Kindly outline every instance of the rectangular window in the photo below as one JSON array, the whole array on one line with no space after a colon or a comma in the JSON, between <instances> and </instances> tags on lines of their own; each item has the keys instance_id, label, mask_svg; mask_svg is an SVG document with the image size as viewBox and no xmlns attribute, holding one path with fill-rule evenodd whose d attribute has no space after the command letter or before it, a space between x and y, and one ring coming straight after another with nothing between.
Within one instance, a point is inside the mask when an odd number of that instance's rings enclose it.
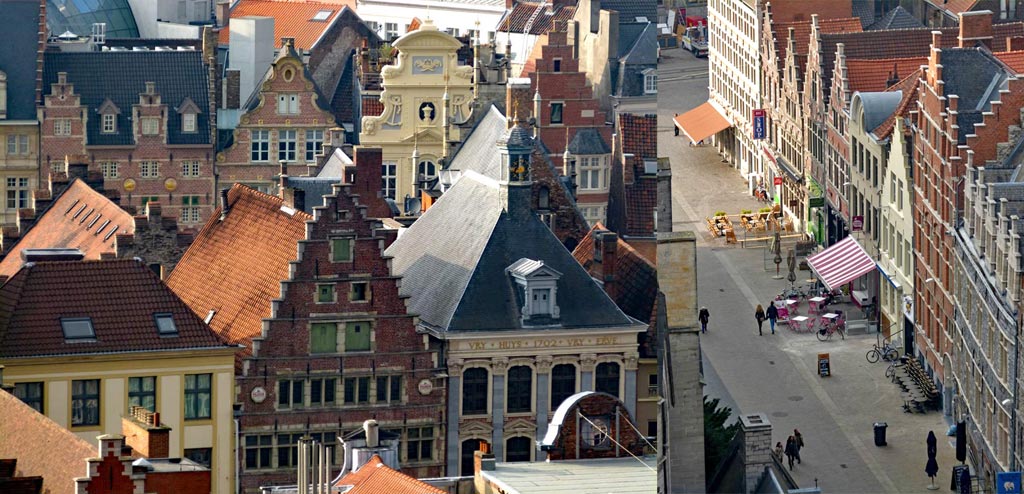
<instances>
[{"instance_id":1,"label":"rectangular window","mask_svg":"<svg viewBox=\"0 0 1024 494\"><path fill-rule=\"evenodd\" d=\"M159 178L159 163L154 161L144 161L140 163L140 174L141 178Z\"/></svg>"},{"instance_id":2,"label":"rectangular window","mask_svg":"<svg viewBox=\"0 0 1024 494\"><path fill-rule=\"evenodd\" d=\"M102 115L102 133L115 133L117 129L116 128L116 114L112 114L108 113Z\"/></svg>"},{"instance_id":3,"label":"rectangular window","mask_svg":"<svg viewBox=\"0 0 1024 494\"><path fill-rule=\"evenodd\" d=\"M385 197L393 199L395 198L396 191L397 171L397 162L384 162L382 165L382 187Z\"/></svg>"},{"instance_id":4,"label":"rectangular window","mask_svg":"<svg viewBox=\"0 0 1024 494\"><path fill-rule=\"evenodd\" d=\"M324 134L324 130L306 130L305 135L305 161L308 163L313 163L316 161L316 157L321 154L323 146Z\"/></svg>"},{"instance_id":5,"label":"rectangular window","mask_svg":"<svg viewBox=\"0 0 1024 494\"><path fill-rule=\"evenodd\" d=\"M294 130L280 130L278 133L279 137L278 144L278 160L281 162L292 162L296 161L296 138L297 132Z\"/></svg>"},{"instance_id":6,"label":"rectangular window","mask_svg":"<svg viewBox=\"0 0 1024 494\"><path fill-rule=\"evenodd\" d=\"M271 460L273 449L273 436L269 434L263 434L261 435L249 435L245 437L245 465L246 469L262 469L271 468Z\"/></svg>"},{"instance_id":7,"label":"rectangular window","mask_svg":"<svg viewBox=\"0 0 1024 494\"><path fill-rule=\"evenodd\" d=\"M310 346L310 354L337 353L337 323L315 323L311 325Z\"/></svg>"},{"instance_id":8,"label":"rectangular window","mask_svg":"<svg viewBox=\"0 0 1024 494\"><path fill-rule=\"evenodd\" d=\"M644 75L644 94L657 94L657 83L658 77L655 71L652 70Z\"/></svg>"},{"instance_id":9,"label":"rectangular window","mask_svg":"<svg viewBox=\"0 0 1024 494\"><path fill-rule=\"evenodd\" d=\"M186 133L192 133L196 132L196 128L197 116L195 113L183 113L182 116L182 131Z\"/></svg>"},{"instance_id":10,"label":"rectangular window","mask_svg":"<svg viewBox=\"0 0 1024 494\"><path fill-rule=\"evenodd\" d=\"M7 136L7 155L27 155L31 153L28 146L29 142L28 135L20 134L12 134Z\"/></svg>"},{"instance_id":11,"label":"rectangular window","mask_svg":"<svg viewBox=\"0 0 1024 494\"><path fill-rule=\"evenodd\" d=\"M434 428L431 426L426 427L417 427L408 429L406 447L407 461L428 461L433 459Z\"/></svg>"},{"instance_id":12,"label":"rectangular window","mask_svg":"<svg viewBox=\"0 0 1024 494\"><path fill-rule=\"evenodd\" d=\"M277 468L297 466L298 461L297 454L298 450L297 446L299 441L304 434L300 433L277 434Z\"/></svg>"},{"instance_id":13,"label":"rectangular window","mask_svg":"<svg viewBox=\"0 0 1024 494\"><path fill-rule=\"evenodd\" d=\"M54 135L59 136L70 136L72 127L70 119L54 119Z\"/></svg>"},{"instance_id":14,"label":"rectangular window","mask_svg":"<svg viewBox=\"0 0 1024 494\"><path fill-rule=\"evenodd\" d=\"M349 237L331 238L331 256L332 262L352 262L352 238Z\"/></svg>"},{"instance_id":15,"label":"rectangular window","mask_svg":"<svg viewBox=\"0 0 1024 494\"><path fill-rule=\"evenodd\" d=\"M561 72L561 63L563 61L559 58L555 58L553 61L552 71L555 72Z\"/></svg>"},{"instance_id":16,"label":"rectangular window","mask_svg":"<svg viewBox=\"0 0 1024 494\"><path fill-rule=\"evenodd\" d=\"M298 104L299 98L297 94L284 93L286 94L278 94L278 102L277 113L286 115L289 114L299 114L299 109Z\"/></svg>"},{"instance_id":17,"label":"rectangular window","mask_svg":"<svg viewBox=\"0 0 1024 494\"><path fill-rule=\"evenodd\" d=\"M369 299L368 295L369 289L369 283L365 282L353 282L349 285L351 286L350 297L350 301L365 301Z\"/></svg>"},{"instance_id":18,"label":"rectangular window","mask_svg":"<svg viewBox=\"0 0 1024 494\"><path fill-rule=\"evenodd\" d=\"M283 409L295 407L302 407L304 404L304 380L279 380L278 393L278 406Z\"/></svg>"},{"instance_id":19,"label":"rectangular window","mask_svg":"<svg viewBox=\"0 0 1024 494\"><path fill-rule=\"evenodd\" d=\"M378 376L376 379L376 403L399 403L401 400L401 391L402 377L397 375L392 376Z\"/></svg>"},{"instance_id":20,"label":"rectangular window","mask_svg":"<svg viewBox=\"0 0 1024 494\"><path fill-rule=\"evenodd\" d=\"M336 383L336 379L332 378L325 378L321 379L310 379L310 406L331 406L335 403Z\"/></svg>"},{"instance_id":21,"label":"rectangular window","mask_svg":"<svg viewBox=\"0 0 1024 494\"><path fill-rule=\"evenodd\" d=\"M583 156L578 158L579 162L578 171L579 169L579 178L580 190L602 190L606 188L606 172L607 168L604 165L604 157L600 156Z\"/></svg>"},{"instance_id":22,"label":"rectangular window","mask_svg":"<svg viewBox=\"0 0 1024 494\"><path fill-rule=\"evenodd\" d=\"M151 412L155 412L155 406L156 392L155 388L156 384L155 377L151 376L147 377L129 377L129 407L134 406L139 406L144 408Z\"/></svg>"},{"instance_id":23,"label":"rectangular window","mask_svg":"<svg viewBox=\"0 0 1024 494\"><path fill-rule=\"evenodd\" d=\"M561 124L563 121L563 111L564 103L551 103L550 120L550 124Z\"/></svg>"},{"instance_id":24,"label":"rectangular window","mask_svg":"<svg viewBox=\"0 0 1024 494\"><path fill-rule=\"evenodd\" d=\"M370 377L351 377L344 379L344 404L361 404L368 403L369 399L369 389Z\"/></svg>"},{"instance_id":25,"label":"rectangular window","mask_svg":"<svg viewBox=\"0 0 1024 494\"><path fill-rule=\"evenodd\" d=\"M7 189L7 209L20 209L29 207L29 178L9 177L6 179Z\"/></svg>"},{"instance_id":26,"label":"rectangular window","mask_svg":"<svg viewBox=\"0 0 1024 494\"><path fill-rule=\"evenodd\" d=\"M198 161L183 161L182 164L181 173L182 177L199 177L201 173L201 163Z\"/></svg>"},{"instance_id":27,"label":"rectangular window","mask_svg":"<svg viewBox=\"0 0 1024 494\"><path fill-rule=\"evenodd\" d=\"M345 343L344 347L346 352L357 351L370 351L370 324L367 322L346 322Z\"/></svg>"},{"instance_id":28,"label":"rectangular window","mask_svg":"<svg viewBox=\"0 0 1024 494\"><path fill-rule=\"evenodd\" d=\"M385 25L384 41L389 41L398 36L397 31L398 27L397 23L393 23L387 22Z\"/></svg>"},{"instance_id":29,"label":"rectangular window","mask_svg":"<svg viewBox=\"0 0 1024 494\"><path fill-rule=\"evenodd\" d=\"M144 210L148 203L153 202L159 202L159 196L140 196L140 200L141 206Z\"/></svg>"},{"instance_id":30,"label":"rectangular window","mask_svg":"<svg viewBox=\"0 0 1024 494\"><path fill-rule=\"evenodd\" d=\"M185 420L204 419L209 419L211 416L212 374L194 374L185 376Z\"/></svg>"},{"instance_id":31,"label":"rectangular window","mask_svg":"<svg viewBox=\"0 0 1024 494\"><path fill-rule=\"evenodd\" d=\"M91 426L100 424L100 380L96 379L89 380L72 380L72 413L71 426Z\"/></svg>"},{"instance_id":32,"label":"rectangular window","mask_svg":"<svg viewBox=\"0 0 1024 494\"><path fill-rule=\"evenodd\" d=\"M45 413L43 405L43 382L27 382L25 383L16 383L14 386L14 395L26 404L41 414Z\"/></svg>"},{"instance_id":33,"label":"rectangular window","mask_svg":"<svg viewBox=\"0 0 1024 494\"><path fill-rule=\"evenodd\" d=\"M191 196L182 196L182 206L180 219L181 223L192 224L200 222L200 196L196 195Z\"/></svg>"},{"instance_id":34,"label":"rectangular window","mask_svg":"<svg viewBox=\"0 0 1024 494\"><path fill-rule=\"evenodd\" d=\"M184 456L189 459L207 468L211 468L212 448L188 448L184 450Z\"/></svg>"},{"instance_id":35,"label":"rectangular window","mask_svg":"<svg viewBox=\"0 0 1024 494\"><path fill-rule=\"evenodd\" d=\"M101 172L103 173L104 179L117 179L120 177L119 172L119 164L116 162L101 162L100 165Z\"/></svg>"},{"instance_id":36,"label":"rectangular window","mask_svg":"<svg viewBox=\"0 0 1024 494\"><path fill-rule=\"evenodd\" d=\"M316 285L317 294L316 297L316 303L333 303L335 300L335 289L334 285L328 284Z\"/></svg>"},{"instance_id":37,"label":"rectangular window","mask_svg":"<svg viewBox=\"0 0 1024 494\"><path fill-rule=\"evenodd\" d=\"M146 135L150 136L159 134L159 119L155 117L143 117L141 123L141 131L142 135Z\"/></svg>"},{"instance_id":38,"label":"rectangular window","mask_svg":"<svg viewBox=\"0 0 1024 494\"><path fill-rule=\"evenodd\" d=\"M258 162L264 162L269 161L269 144L270 140L269 135L269 131L265 130L253 130L251 133L251 161Z\"/></svg>"}]
</instances>

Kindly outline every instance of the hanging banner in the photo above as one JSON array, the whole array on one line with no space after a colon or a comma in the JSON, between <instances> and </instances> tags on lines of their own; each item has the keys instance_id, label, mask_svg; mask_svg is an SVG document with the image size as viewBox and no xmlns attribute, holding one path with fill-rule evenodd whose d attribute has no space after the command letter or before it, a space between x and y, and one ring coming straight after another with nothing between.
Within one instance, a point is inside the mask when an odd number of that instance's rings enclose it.
<instances>
[{"instance_id":1,"label":"hanging banner","mask_svg":"<svg viewBox=\"0 0 1024 494\"><path fill-rule=\"evenodd\" d=\"M1021 485L1022 475L1020 471L1016 471L1012 472L996 472L996 494L1021 494Z\"/></svg>"},{"instance_id":2,"label":"hanging banner","mask_svg":"<svg viewBox=\"0 0 1024 494\"><path fill-rule=\"evenodd\" d=\"M756 140L764 139L766 135L766 110L762 109L754 109L752 112L753 134L752 138Z\"/></svg>"}]
</instances>

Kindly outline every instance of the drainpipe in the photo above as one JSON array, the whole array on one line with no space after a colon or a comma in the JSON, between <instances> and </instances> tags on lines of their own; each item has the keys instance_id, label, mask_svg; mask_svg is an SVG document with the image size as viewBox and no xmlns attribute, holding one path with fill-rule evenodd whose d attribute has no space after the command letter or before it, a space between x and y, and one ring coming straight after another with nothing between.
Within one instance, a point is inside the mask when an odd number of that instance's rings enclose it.
<instances>
[{"instance_id":1,"label":"drainpipe","mask_svg":"<svg viewBox=\"0 0 1024 494\"><path fill-rule=\"evenodd\" d=\"M235 469L235 493L241 493L240 480L240 473L241 463L238 451L240 443L240 433L239 418L234 418L235 440Z\"/></svg>"},{"instance_id":2,"label":"drainpipe","mask_svg":"<svg viewBox=\"0 0 1024 494\"><path fill-rule=\"evenodd\" d=\"M1020 333L1021 327L1019 305L1015 312L1015 326L1013 362L1011 384L1012 401L1011 416L1010 459L1010 471L1017 471L1016 447L1017 445L1017 423L1018 419L1017 414L1019 391L1018 376ZM1018 305L1020 296L1020 286L1018 280Z\"/></svg>"}]
</instances>

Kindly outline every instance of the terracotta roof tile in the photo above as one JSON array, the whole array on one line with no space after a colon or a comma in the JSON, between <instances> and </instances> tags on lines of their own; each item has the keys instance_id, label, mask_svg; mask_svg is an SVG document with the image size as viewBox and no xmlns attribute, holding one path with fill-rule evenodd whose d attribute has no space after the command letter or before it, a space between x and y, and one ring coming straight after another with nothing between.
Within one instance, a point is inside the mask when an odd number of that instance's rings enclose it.
<instances>
[{"instance_id":1,"label":"terracotta roof tile","mask_svg":"<svg viewBox=\"0 0 1024 494\"><path fill-rule=\"evenodd\" d=\"M21 251L30 248L76 248L82 251L86 259L98 259L101 253L114 251L115 236L109 233L116 230L117 234L134 234L134 221L132 215L79 179L75 179L63 193L44 211L38 212L38 220L18 241L0 263L0 275L11 277L23 266Z\"/></svg>"},{"instance_id":2,"label":"terracotta roof tile","mask_svg":"<svg viewBox=\"0 0 1024 494\"><path fill-rule=\"evenodd\" d=\"M895 69L896 79L900 80L906 75L919 69L921 65L927 65L928 61L927 57L919 57L884 59L847 59L846 63L849 86L849 91L874 92L882 91L886 89L888 82Z\"/></svg>"},{"instance_id":3,"label":"terracotta roof tile","mask_svg":"<svg viewBox=\"0 0 1024 494\"><path fill-rule=\"evenodd\" d=\"M643 176L637 178L633 184L627 186L625 192L627 230L625 234L629 236L654 236L654 212L657 206L657 185L656 178L649 176ZM643 164L641 160L637 165L643 171Z\"/></svg>"},{"instance_id":4,"label":"terracotta roof tile","mask_svg":"<svg viewBox=\"0 0 1024 494\"><path fill-rule=\"evenodd\" d=\"M43 491L52 494L76 494L76 485L73 479L83 476L86 468L86 460L97 455L96 447L25 404L11 394L0 391L0 438L0 458L16 458L19 474L25 476L43 476Z\"/></svg>"},{"instance_id":5,"label":"terracotta roof tile","mask_svg":"<svg viewBox=\"0 0 1024 494\"><path fill-rule=\"evenodd\" d=\"M918 82L922 75L922 70L919 68L909 74L898 83L886 89L886 91L902 91L903 95L901 100L895 111L877 127L872 132L878 139L885 139L889 137L895 127L896 119L904 117L909 113L912 105L917 99Z\"/></svg>"},{"instance_id":6,"label":"terracotta roof tile","mask_svg":"<svg viewBox=\"0 0 1024 494\"><path fill-rule=\"evenodd\" d=\"M657 116L652 114L642 115L626 113L619 113L618 131L622 141L622 153L631 153L640 158L657 159Z\"/></svg>"},{"instance_id":7,"label":"terracotta roof tile","mask_svg":"<svg viewBox=\"0 0 1024 494\"><path fill-rule=\"evenodd\" d=\"M282 209L283 201L279 198L262 193L236 183L229 191L230 208L224 220L220 221L220 209L216 210L176 266L167 280L168 286L200 317L205 318L211 310L216 311L209 325L228 342L247 345L243 353L251 353L250 342L262 330L262 319L270 316L271 300L280 297L280 282L289 277L289 262L297 258L297 242L305 237L306 224L313 216L301 211L290 214Z\"/></svg>"},{"instance_id":8,"label":"terracotta roof tile","mask_svg":"<svg viewBox=\"0 0 1024 494\"><path fill-rule=\"evenodd\" d=\"M297 0L239 0L232 9L230 16L234 18L249 16L262 16L274 18L274 41L276 46L284 36L295 38L295 49L309 50L332 23L342 8L347 7L354 10L354 2ZM219 44L224 45L229 44L230 29L225 27L219 34ZM320 11L332 11L325 20L312 20Z\"/></svg>"},{"instance_id":9,"label":"terracotta roof tile","mask_svg":"<svg viewBox=\"0 0 1024 494\"><path fill-rule=\"evenodd\" d=\"M24 267L0 288L0 357L20 357L150 351L220 347L226 346L148 267L136 260L35 262ZM95 336L94 341L67 342L62 329L61 318L90 318ZM159 334L155 317L159 313L171 313L178 336L163 336Z\"/></svg>"},{"instance_id":10,"label":"terracotta roof tile","mask_svg":"<svg viewBox=\"0 0 1024 494\"><path fill-rule=\"evenodd\" d=\"M794 27L794 37L797 51L797 55L803 56L807 54L812 26L810 21L798 21L794 22L773 23L772 27L777 41L778 58L780 66L785 62L786 52L788 48L789 32L790 27ZM840 18L836 19L819 19L819 30L823 33L861 32L863 28L858 18Z\"/></svg>"},{"instance_id":11,"label":"terracotta roof tile","mask_svg":"<svg viewBox=\"0 0 1024 494\"><path fill-rule=\"evenodd\" d=\"M939 7L954 15L970 11L973 9L978 2L978 0L946 0L943 2L933 2L939 4Z\"/></svg>"},{"instance_id":12,"label":"terracotta roof tile","mask_svg":"<svg viewBox=\"0 0 1024 494\"><path fill-rule=\"evenodd\" d=\"M380 116L384 110L384 104L379 100L379 96L362 97L362 115L371 116Z\"/></svg>"},{"instance_id":13,"label":"terracotta roof tile","mask_svg":"<svg viewBox=\"0 0 1024 494\"><path fill-rule=\"evenodd\" d=\"M544 34L550 31L555 21L560 20L566 21L572 19L576 10L576 6L553 6L549 3L527 2L518 2L506 15L500 23L499 32L522 33L526 28L527 23L539 6L544 9L541 14L537 16L530 28L530 34L537 35Z\"/></svg>"},{"instance_id":14,"label":"terracotta roof tile","mask_svg":"<svg viewBox=\"0 0 1024 494\"><path fill-rule=\"evenodd\" d=\"M339 485L354 486L346 494L377 494L381 493L396 494L446 494L446 491L440 489L388 467L378 455L373 455L370 460L356 471L348 473L340 480Z\"/></svg>"},{"instance_id":15,"label":"terracotta roof tile","mask_svg":"<svg viewBox=\"0 0 1024 494\"><path fill-rule=\"evenodd\" d=\"M992 54L1009 67L1015 72L1019 74L1024 73L1024 51L1010 51L1006 52L997 52Z\"/></svg>"}]
</instances>

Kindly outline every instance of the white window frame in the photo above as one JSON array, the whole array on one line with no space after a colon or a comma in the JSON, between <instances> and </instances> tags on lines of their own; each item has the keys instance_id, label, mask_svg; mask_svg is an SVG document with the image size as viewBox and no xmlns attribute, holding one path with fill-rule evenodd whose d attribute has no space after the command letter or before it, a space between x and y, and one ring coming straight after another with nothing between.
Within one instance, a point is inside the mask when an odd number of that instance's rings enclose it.
<instances>
[{"instance_id":1,"label":"white window frame","mask_svg":"<svg viewBox=\"0 0 1024 494\"><path fill-rule=\"evenodd\" d=\"M394 37L398 37L398 23L392 22L385 22L384 35L384 41L390 41Z\"/></svg>"},{"instance_id":2,"label":"white window frame","mask_svg":"<svg viewBox=\"0 0 1024 494\"><path fill-rule=\"evenodd\" d=\"M100 169L105 179L117 179L120 177L119 170L119 163L115 161L110 161L106 162L100 162Z\"/></svg>"},{"instance_id":3,"label":"white window frame","mask_svg":"<svg viewBox=\"0 0 1024 494\"><path fill-rule=\"evenodd\" d=\"M59 118L54 120L54 135L59 136L70 136L72 127L71 123L71 119L65 118Z\"/></svg>"},{"instance_id":4,"label":"white window frame","mask_svg":"<svg viewBox=\"0 0 1024 494\"><path fill-rule=\"evenodd\" d=\"M201 162L193 160L194 161L183 161L181 175L184 177L199 177L201 174Z\"/></svg>"},{"instance_id":5,"label":"white window frame","mask_svg":"<svg viewBox=\"0 0 1024 494\"><path fill-rule=\"evenodd\" d=\"M384 193L385 197L394 199L396 194L397 180L397 162L391 161L386 161L382 163L382 190Z\"/></svg>"},{"instance_id":6,"label":"white window frame","mask_svg":"<svg viewBox=\"0 0 1024 494\"><path fill-rule=\"evenodd\" d=\"M140 178L159 178L159 162L155 161L141 161L140 164Z\"/></svg>"},{"instance_id":7,"label":"white window frame","mask_svg":"<svg viewBox=\"0 0 1024 494\"><path fill-rule=\"evenodd\" d=\"M591 192L602 191L608 190L608 164L609 160L608 155L581 155L577 157L577 171L579 190ZM595 179L597 183L595 187L594 183Z\"/></svg>"},{"instance_id":8,"label":"white window frame","mask_svg":"<svg viewBox=\"0 0 1024 494\"><path fill-rule=\"evenodd\" d=\"M644 94L657 94L657 89L658 75L656 69L648 69L642 72L644 78Z\"/></svg>"},{"instance_id":9,"label":"white window frame","mask_svg":"<svg viewBox=\"0 0 1024 494\"><path fill-rule=\"evenodd\" d=\"M269 156L270 134L269 130L252 130L250 133L251 137L250 144L250 160L254 162L269 162Z\"/></svg>"},{"instance_id":10,"label":"white window frame","mask_svg":"<svg viewBox=\"0 0 1024 494\"><path fill-rule=\"evenodd\" d=\"M101 120L102 127L101 128L102 133L116 133L117 129L116 114L112 113L107 113L102 115Z\"/></svg>"},{"instance_id":11,"label":"white window frame","mask_svg":"<svg viewBox=\"0 0 1024 494\"><path fill-rule=\"evenodd\" d=\"M158 117L142 117L140 125L141 127L140 131L142 135L151 136L159 135L159 121Z\"/></svg>"},{"instance_id":12,"label":"white window frame","mask_svg":"<svg viewBox=\"0 0 1024 494\"><path fill-rule=\"evenodd\" d=\"M189 112L187 113L183 113L181 117L182 119L182 132L187 133L195 133L197 130L197 114Z\"/></svg>"},{"instance_id":13,"label":"white window frame","mask_svg":"<svg viewBox=\"0 0 1024 494\"><path fill-rule=\"evenodd\" d=\"M29 208L29 203L30 183L29 178L23 177L7 177L6 181L7 191L7 210Z\"/></svg>"},{"instance_id":14,"label":"white window frame","mask_svg":"<svg viewBox=\"0 0 1024 494\"><path fill-rule=\"evenodd\" d=\"M321 154L323 149L324 134L324 130L319 129L305 130L305 143L304 147L305 151L305 161L308 163L315 163L317 155Z\"/></svg>"},{"instance_id":15,"label":"white window frame","mask_svg":"<svg viewBox=\"0 0 1024 494\"><path fill-rule=\"evenodd\" d=\"M28 143L29 143L29 136L26 134L9 134L7 137L7 156L26 155L30 154Z\"/></svg>"},{"instance_id":16,"label":"white window frame","mask_svg":"<svg viewBox=\"0 0 1024 494\"><path fill-rule=\"evenodd\" d=\"M278 162L291 163L297 161L297 130L278 130Z\"/></svg>"}]
</instances>

